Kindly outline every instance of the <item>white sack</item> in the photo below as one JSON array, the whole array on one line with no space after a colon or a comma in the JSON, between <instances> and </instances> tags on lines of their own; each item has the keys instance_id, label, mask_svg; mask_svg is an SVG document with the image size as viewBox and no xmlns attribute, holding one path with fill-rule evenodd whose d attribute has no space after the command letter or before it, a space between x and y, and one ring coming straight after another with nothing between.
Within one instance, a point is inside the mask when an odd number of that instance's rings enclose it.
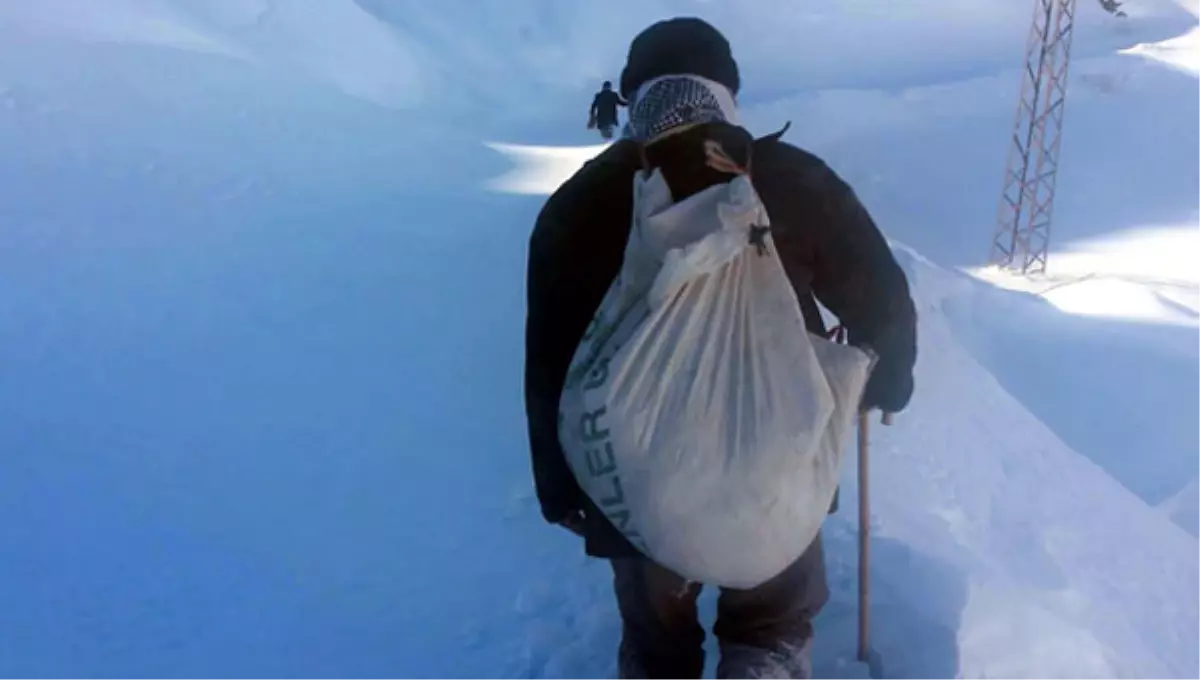
<instances>
[{"instance_id":1,"label":"white sack","mask_svg":"<svg viewBox=\"0 0 1200 680\"><path fill-rule=\"evenodd\" d=\"M560 405L560 437L568 462L584 491L635 546L652 559L688 579L733 588L751 588L769 579L796 560L814 539L829 508L838 480L842 454L872 362L864 352L808 333L797 300L766 227L769 219L748 177L740 177L674 204L660 172L636 176L633 223L621 272L606 295L572 361Z\"/></svg>"}]
</instances>

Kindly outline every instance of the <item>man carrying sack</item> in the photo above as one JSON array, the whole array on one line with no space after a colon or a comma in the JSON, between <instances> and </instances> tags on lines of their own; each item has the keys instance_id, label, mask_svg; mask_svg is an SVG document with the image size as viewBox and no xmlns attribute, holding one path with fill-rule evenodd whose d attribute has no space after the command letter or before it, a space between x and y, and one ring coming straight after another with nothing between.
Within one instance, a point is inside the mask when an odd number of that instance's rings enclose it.
<instances>
[{"instance_id":1,"label":"man carrying sack","mask_svg":"<svg viewBox=\"0 0 1200 680\"><path fill-rule=\"evenodd\" d=\"M704 658L696 602L702 583L721 587L715 634L721 643L720 677L810 677L812 621L828 599L819 527L836 490L841 459L859 410L901 411L911 398L916 350L915 312L905 277L876 226L850 188L816 157L780 141L783 132L755 140L739 125L735 102L741 80L728 43L716 29L699 19L675 19L654 24L633 41L619 87L630 111L627 136L585 165L546 202L530 239L525 394L535 484L545 520L582 535L588 555L611 560L623 627L618 666L622 677L700 677ZM816 300L836 315L848 331L849 347L829 342Z\"/></svg>"}]
</instances>

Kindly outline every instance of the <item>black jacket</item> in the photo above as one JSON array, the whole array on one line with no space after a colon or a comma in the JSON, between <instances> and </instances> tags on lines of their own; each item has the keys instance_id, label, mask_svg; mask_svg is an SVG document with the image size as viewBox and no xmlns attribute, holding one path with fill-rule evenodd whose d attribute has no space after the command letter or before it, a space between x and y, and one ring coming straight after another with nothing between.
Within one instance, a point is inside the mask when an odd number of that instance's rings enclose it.
<instances>
[{"instance_id":1,"label":"black jacket","mask_svg":"<svg viewBox=\"0 0 1200 680\"><path fill-rule=\"evenodd\" d=\"M635 142L619 141L585 165L546 201L530 239L527 281L525 397L534 479L545 520L555 522L583 510L588 553L602 558L632 553L633 549L580 490L566 462L557 434L558 406L568 366L590 320L620 268L630 226L634 174L643 163ZM850 188L817 157L780 141L776 135L753 142L752 180L770 215L773 235L787 274L797 293L810 332L827 332L814 297L835 314L847 329L851 344L870 346L880 357L864 395L864 405L895 412L905 408L913 390L912 371L916 357L915 312L907 281L879 230Z\"/></svg>"},{"instance_id":2,"label":"black jacket","mask_svg":"<svg viewBox=\"0 0 1200 680\"><path fill-rule=\"evenodd\" d=\"M595 95L591 109L591 114L595 116L598 126L615 126L618 121L618 106L625 106L626 102L613 90L602 90Z\"/></svg>"}]
</instances>

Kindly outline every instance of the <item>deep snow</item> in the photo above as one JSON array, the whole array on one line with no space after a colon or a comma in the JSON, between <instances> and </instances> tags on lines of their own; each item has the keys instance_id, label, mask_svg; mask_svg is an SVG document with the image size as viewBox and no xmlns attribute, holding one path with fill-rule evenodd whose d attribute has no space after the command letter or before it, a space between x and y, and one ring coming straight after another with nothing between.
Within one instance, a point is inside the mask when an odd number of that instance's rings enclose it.
<instances>
[{"instance_id":1,"label":"deep snow","mask_svg":"<svg viewBox=\"0 0 1200 680\"><path fill-rule=\"evenodd\" d=\"M1175 495L1175 496L1161 504L1160 508L1176 523L1194 535L1200 532L1200 525L1195 508L1200 501L1200 494L1197 479L1194 479Z\"/></svg>"},{"instance_id":2,"label":"deep snow","mask_svg":"<svg viewBox=\"0 0 1200 680\"><path fill-rule=\"evenodd\" d=\"M747 121L760 134L794 120L789 138L821 153L855 185L890 237L914 284L922 319L917 398L895 427L874 429L875 639L892 676L1196 676L1197 660L1197 290L1193 266L1197 201L1197 100L1192 17L1170 2L1130 2L1125 24L1082 2L1056 223L1053 281L1020 282L977 269L989 244L1028 8L1021 3L849 3L821 10L774 3L696 4L675 0L577 8L548 0L463 7L339 0L120 0L98 7L84 0L24 1L0 4L0 335L0 612L0 676L612 676L618 627L605 565L585 559L573 537L542 526L530 486L520 394L525 241L544 192L597 148L580 123L594 80L614 78L629 38L652 18L681 11L710 15L730 33L747 81ZM826 525L833 601L820 619L818 673L853 675L853 465L846 468L842 511Z\"/></svg>"}]
</instances>

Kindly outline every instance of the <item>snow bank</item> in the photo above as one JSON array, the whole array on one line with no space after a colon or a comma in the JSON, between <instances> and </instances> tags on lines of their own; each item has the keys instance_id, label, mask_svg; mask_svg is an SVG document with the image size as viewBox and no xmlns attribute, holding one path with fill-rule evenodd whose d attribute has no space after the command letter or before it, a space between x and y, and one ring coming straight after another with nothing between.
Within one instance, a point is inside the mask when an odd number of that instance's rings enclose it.
<instances>
[{"instance_id":1,"label":"snow bank","mask_svg":"<svg viewBox=\"0 0 1200 680\"><path fill-rule=\"evenodd\" d=\"M1050 273L1030 279L988 269L972 271L973 275L1019 293L978 284L947 307L956 333L1003 385L1077 451L1089 457L1152 506L1170 502L1181 526L1195 534L1196 498L1184 488L1200 471L1200 435L1195 427L1200 397L1195 378L1200 359L1197 343L1200 287L1193 264L1199 243L1194 225L1171 228L1137 229L1065 246L1052 252Z\"/></svg>"},{"instance_id":2,"label":"snow bank","mask_svg":"<svg viewBox=\"0 0 1200 680\"><path fill-rule=\"evenodd\" d=\"M413 57L396 34L350 0L206 0L202 3L185 0L116 0L99 4L85 0L47 0L36 2L11 2L0 8L0 29L10 36L127 45L146 45L219 54L269 66L329 83L346 93L383 106L406 109L423 103L425 82Z\"/></svg>"},{"instance_id":3,"label":"snow bank","mask_svg":"<svg viewBox=\"0 0 1200 680\"><path fill-rule=\"evenodd\" d=\"M513 167L503 174L489 180L485 186L490 190L508 193L548 196L576 172L589 160L607 148L608 144L579 147L554 147L496 143L490 143L488 147L501 154L511 162Z\"/></svg>"},{"instance_id":4,"label":"snow bank","mask_svg":"<svg viewBox=\"0 0 1200 680\"><path fill-rule=\"evenodd\" d=\"M630 38L652 21L676 15L699 15L718 25L733 42L744 76L746 103L770 100L806 89L892 89L946 81L1013 67L1030 20L1030 7L1001 0L974 0L949 6L933 0L903 3L861 2L814 9L788 3L698 3L687 0L653 0L620 4L567 5L551 0L462 5L387 2L378 0L114 0L101 6L87 0L43 0L5 3L0 9L0 25L23 35L44 38L169 47L230 56L319 81L376 104L401 109L422 107L470 124L493 125L497 121L577 121L585 99L603 79L617 80ZM1090 1L1079 5L1076 57L1100 55L1135 42L1152 43L1174 34L1187 12L1170 0L1144 0L1128 8L1130 21L1119 23Z\"/></svg>"},{"instance_id":5,"label":"snow bank","mask_svg":"<svg viewBox=\"0 0 1200 680\"><path fill-rule=\"evenodd\" d=\"M235 213L283 214L316 200L344 201L351 195L370 201L393 194L460 192L477 186L501 161L480 146L477 136L422 112L385 109L303 69L288 69L261 56L271 52L271 39L253 40L271 28L252 28L247 35L211 30L192 14L166 13L163 4L138 3L138 22L121 11L132 12L133 3L116 3L92 23L93 3L79 3L77 14L56 10L53 3L4 3L0 8L0 39L5 40L5 58L0 63L0 197L11 229L46 235L64 229L81 239L85 232L98 237L110 221L143 225L148 232L183 221L218 222ZM184 49L178 33L163 26L183 27L221 49ZM39 21L72 23L86 38L43 27ZM352 7L359 18L384 31L381 23ZM278 14L263 20L268 27L289 20ZM301 2L313 12L336 5ZM337 39L350 45L370 45L369 31L361 42ZM289 48L305 52L311 46L301 41ZM357 48L348 45L340 54L349 59ZM347 65L356 74L366 73L357 65ZM253 42L258 53L242 49ZM210 15L226 5L211 5Z\"/></svg>"},{"instance_id":6,"label":"snow bank","mask_svg":"<svg viewBox=\"0 0 1200 680\"><path fill-rule=\"evenodd\" d=\"M1194 535L1200 534L1200 513L1196 512L1200 504L1200 480L1195 478L1170 499L1159 506L1174 522Z\"/></svg>"},{"instance_id":7,"label":"snow bank","mask_svg":"<svg viewBox=\"0 0 1200 680\"><path fill-rule=\"evenodd\" d=\"M1071 449L1017 401L960 345L946 316L947 304L970 289L970 281L936 268L912 252L899 251L914 286L921 322L922 351L917 375L918 393L911 407L892 429L876 427L872 458L873 500L877 536L884 546L900 545L906 555L897 564L887 561L892 548L881 548L876 578L887 586L878 606L935 614L928 625L956 632L958 672L967 677L1188 676L1197 671L1197 551L1194 539L1169 522L1098 467ZM903 616L878 615L879 647L895 675L922 675L931 670L918 664L924 647L917 631L906 629ZM937 569L923 574L930 561Z\"/></svg>"},{"instance_id":8,"label":"snow bank","mask_svg":"<svg viewBox=\"0 0 1200 680\"><path fill-rule=\"evenodd\" d=\"M1122 51L1126 54L1140 55L1172 66L1184 72L1194 76L1200 76L1200 28L1194 28L1190 31L1177 37L1157 42L1141 43ZM1200 14L1200 6L1192 10L1194 14Z\"/></svg>"},{"instance_id":9,"label":"snow bank","mask_svg":"<svg viewBox=\"0 0 1200 680\"><path fill-rule=\"evenodd\" d=\"M971 269L972 274L1001 287L1035 294L1066 313L1196 328L1200 323L1200 274L1193 265L1200 257L1200 233L1193 224L1172 227L1144 228L1076 242L1053 250L1053 266L1044 274L1025 276L992 267Z\"/></svg>"}]
</instances>

